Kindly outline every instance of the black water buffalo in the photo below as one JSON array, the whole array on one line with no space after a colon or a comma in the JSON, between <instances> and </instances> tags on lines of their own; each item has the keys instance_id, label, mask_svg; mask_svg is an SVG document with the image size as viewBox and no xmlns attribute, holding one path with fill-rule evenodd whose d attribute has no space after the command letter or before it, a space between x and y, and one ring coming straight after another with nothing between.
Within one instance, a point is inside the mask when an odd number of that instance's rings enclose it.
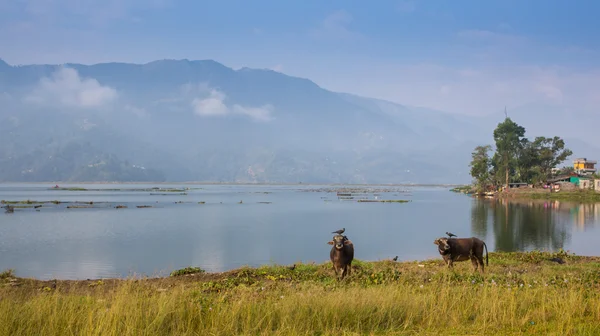
<instances>
[{"instance_id":1,"label":"black water buffalo","mask_svg":"<svg viewBox=\"0 0 600 336\"><path fill-rule=\"evenodd\" d=\"M434 241L434 244L438 246L438 250L447 264L449 268L453 267L453 262L471 260L475 271L477 271L480 264L481 268L481 271L484 272L483 252L484 248L486 252L486 265L489 264L487 245L481 240L475 237L469 238L439 238Z\"/></svg>"},{"instance_id":2,"label":"black water buffalo","mask_svg":"<svg viewBox=\"0 0 600 336\"><path fill-rule=\"evenodd\" d=\"M345 236L339 234L334 236L332 240L328 242L329 245L333 245L330 252L330 258L332 262L334 270L339 279L343 279L346 275L346 274L350 275L351 271L351 264L353 260L354 256L354 247L352 242Z\"/></svg>"}]
</instances>

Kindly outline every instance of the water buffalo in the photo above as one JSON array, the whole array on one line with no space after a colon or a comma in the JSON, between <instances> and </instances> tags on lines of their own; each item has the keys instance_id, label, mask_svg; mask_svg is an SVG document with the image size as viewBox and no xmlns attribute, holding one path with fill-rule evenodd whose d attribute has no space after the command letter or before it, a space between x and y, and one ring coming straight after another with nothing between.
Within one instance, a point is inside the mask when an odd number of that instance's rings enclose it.
<instances>
[{"instance_id":1,"label":"water buffalo","mask_svg":"<svg viewBox=\"0 0 600 336\"><path fill-rule=\"evenodd\" d=\"M481 268L481 271L484 272L483 252L484 248L486 252L486 265L489 264L487 245L481 240L475 237L469 238L439 238L434 241L434 244L438 246L438 250L447 264L449 268L453 267L453 262L471 260L475 271L477 271L480 264Z\"/></svg>"},{"instance_id":2,"label":"water buffalo","mask_svg":"<svg viewBox=\"0 0 600 336\"><path fill-rule=\"evenodd\" d=\"M4 208L6 213L14 213L14 207L10 205L6 205Z\"/></svg>"},{"instance_id":3,"label":"water buffalo","mask_svg":"<svg viewBox=\"0 0 600 336\"><path fill-rule=\"evenodd\" d=\"M328 242L329 245L333 245L330 252L330 258L332 262L334 270L339 279L343 279L346 275L346 274L350 275L351 271L351 264L353 260L354 256L354 247L352 242L345 236L339 234L334 236L332 240Z\"/></svg>"}]
</instances>

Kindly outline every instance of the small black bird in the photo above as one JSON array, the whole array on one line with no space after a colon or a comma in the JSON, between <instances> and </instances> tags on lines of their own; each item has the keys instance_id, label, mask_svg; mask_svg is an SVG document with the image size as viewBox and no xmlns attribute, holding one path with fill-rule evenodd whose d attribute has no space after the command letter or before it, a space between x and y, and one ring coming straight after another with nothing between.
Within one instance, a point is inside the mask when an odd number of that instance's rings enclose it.
<instances>
[{"instance_id":1,"label":"small black bird","mask_svg":"<svg viewBox=\"0 0 600 336\"><path fill-rule=\"evenodd\" d=\"M450 232L446 232L446 233L450 238L453 237L458 237L456 235Z\"/></svg>"},{"instance_id":2,"label":"small black bird","mask_svg":"<svg viewBox=\"0 0 600 336\"><path fill-rule=\"evenodd\" d=\"M393 259L393 261L397 261L398 260L398 256L395 256Z\"/></svg>"},{"instance_id":3,"label":"small black bird","mask_svg":"<svg viewBox=\"0 0 600 336\"><path fill-rule=\"evenodd\" d=\"M342 235L340 234L343 234L345 232L345 228L343 228L343 229L332 232L333 233Z\"/></svg>"}]
</instances>

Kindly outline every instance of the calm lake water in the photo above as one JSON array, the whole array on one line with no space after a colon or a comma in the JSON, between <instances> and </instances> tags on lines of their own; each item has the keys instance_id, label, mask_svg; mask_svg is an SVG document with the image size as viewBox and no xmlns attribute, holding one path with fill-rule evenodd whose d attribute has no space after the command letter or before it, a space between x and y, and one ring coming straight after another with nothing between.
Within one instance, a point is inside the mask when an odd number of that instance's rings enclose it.
<instances>
[{"instance_id":1,"label":"calm lake water","mask_svg":"<svg viewBox=\"0 0 600 336\"><path fill-rule=\"evenodd\" d=\"M380 203L341 199L336 192L313 191L322 188L341 188L337 186L196 185L75 185L89 189L105 189L83 191L51 190L48 184L0 184L0 199L9 201L26 200L45 201L60 200L61 204L45 204L40 208L18 208L11 214L0 213L0 270L14 268L18 276L46 279L79 279L137 275L164 275L173 270L193 265L211 271L222 271L246 265L255 266L271 263L320 262L328 261L332 231L345 227L347 236L355 243L356 259L377 260L399 256L399 260L419 260L439 257L433 240L448 231L463 237L476 236L485 240L490 250L515 251L536 249L553 250L563 248L581 255L600 255L600 204L583 205L564 202L476 200L440 187L388 187L392 192L372 192L352 196L373 199L407 199L410 203ZM192 188L184 193L174 192L106 189L135 189L152 187L169 188ZM75 201L92 202L95 208L66 208ZM127 205L126 209L115 209L115 205ZM371 186L362 188L379 189L384 187ZM136 208L150 204L153 208Z\"/></svg>"}]
</instances>

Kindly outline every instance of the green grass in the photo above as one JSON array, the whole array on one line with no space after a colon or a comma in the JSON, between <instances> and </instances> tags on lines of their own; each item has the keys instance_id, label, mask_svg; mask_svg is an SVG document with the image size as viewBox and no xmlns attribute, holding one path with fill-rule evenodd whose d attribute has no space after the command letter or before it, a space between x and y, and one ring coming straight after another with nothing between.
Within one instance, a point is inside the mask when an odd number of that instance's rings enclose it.
<instances>
[{"instance_id":1,"label":"green grass","mask_svg":"<svg viewBox=\"0 0 600 336\"><path fill-rule=\"evenodd\" d=\"M473 187L474 186L468 185L463 185L465 186L461 186L450 189L450 191L460 193L464 193L468 194L476 192L475 191Z\"/></svg>"},{"instance_id":2,"label":"green grass","mask_svg":"<svg viewBox=\"0 0 600 336\"><path fill-rule=\"evenodd\" d=\"M600 202L600 193L593 190L576 190L574 191L563 191L548 193L524 193L523 197L524 196L534 199L562 200L563 201L586 202Z\"/></svg>"},{"instance_id":3,"label":"green grass","mask_svg":"<svg viewBox=\"0 0 600 336\"><path fill-rule=\"evenodd\" d=\"M4 280L9 279L13 277L14 277L14 270L10 269L3 271L0 274L0 280Z\"/></svg>"},{"instance_id":4,"label":"green grass","mask_svg":"<svg viewBox=\"0 0 600 336\"><path fill-rule=\"evenodd\" d=\"M508 192L500 192L496 194L496 196L506 198L538 199L568 201L585 203L594 202L600 202L600 192L596 192L595 190L578 190L580 189L569 191L565 190L557 192L549 192L548 190L539 188L531 189L521 189L511 190ZM450 189L450 191L459 193L474 194L475 192L472 186L463 186Z\"/></svg>"},{"instance_id":5,"label":"green grass","mask_svg":"<svg viewBox=\"0 0 600 336\"><path fill-rule=\"evenodd\" d=\"M296 264L295 268L273 265L256 268L244 268L224 273L198 273L186 276L140 279L44 282L26 279L15 279L12 273L0 280L0 335L171 335L479 335L599 335L600 328L600 258L580 257L561 252L555 253L532 252L528 253L491 253L489 267L484 275L473 273L469 262L457 263L454 271L446 269L440 259L417 262L401 262L385 261L374 262L354 261L352 275L343 281L335 280L330 264ZM558 255L567 262L561 265L548 260Z\"/></svg>"},{"instance_id":6,"label":"green grass","mask_svg":"<svg viewBox=\"0 0 600 336\"><path fill-rule=\"evenodd\" d=\"M198 267L187 267L182 269L181 269L171 272L170 276L177 276L193 274L204 273L205 271Z\"/></svg>"}]
</instances>

